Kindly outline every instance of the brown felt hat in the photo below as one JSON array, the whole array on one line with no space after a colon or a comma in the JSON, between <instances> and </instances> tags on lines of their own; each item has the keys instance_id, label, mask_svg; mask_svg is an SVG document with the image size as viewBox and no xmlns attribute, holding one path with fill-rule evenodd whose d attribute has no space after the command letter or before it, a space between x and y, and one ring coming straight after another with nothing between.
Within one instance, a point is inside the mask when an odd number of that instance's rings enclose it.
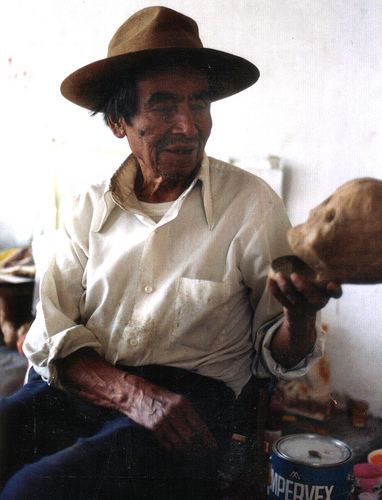
<instances>
[{"instance_id":1,"label":"brown felt hat","mask_svg":"<svg viewBox=\"0 0 382 500\"><path fill-rule=\"evenodd\" d=\"M116 86L122 78L128 76L130 72L149 67L159 61L176 63L184 61L206 69L209 78L210 94L213 101L227 97L243 90L256 82L259 77L259 71L256 66L247 60L232 54L204 47L199 37L198 26L194 20L180 13L165 7L156 6L142 9L127 19L114 35L109 44L107 57L87 65L70 74L61 84L61 93L69 100L83 107L93 110Z\"/></svg>"}]
</instances>

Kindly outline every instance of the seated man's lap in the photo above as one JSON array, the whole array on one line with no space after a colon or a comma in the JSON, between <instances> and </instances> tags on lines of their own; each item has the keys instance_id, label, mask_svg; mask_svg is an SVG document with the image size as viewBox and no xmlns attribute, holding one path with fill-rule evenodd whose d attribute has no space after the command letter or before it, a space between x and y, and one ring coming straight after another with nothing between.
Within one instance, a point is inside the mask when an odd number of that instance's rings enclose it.
<instances>
[{"instance_id":1,"label":"seated man's lap","mask_svg":"<svg viewBox=\"0 0 382 500\"><path fill-rule=\"evenodd\" d=\"M154 494L153 485L157 490L157 498L160 498L160 490L167 491L167 498L172 498L167 488L172 487L176 491L185 486L184 481L191 481L191 486L197 488L197 481L212 486L217 463L217 456L206 452L197 456L168 454L161 448L152 434L136 424L127 417L116 411L97 406L77 398L66 392L52 388L37 378L23 387L17 394L0 402L2 431L7 436L2 445L2 463L6 462L5 470L11 475L24 464L29 464L14 475L4 491L5 498L22 498L21 487L36 491L40 498L47 498L55 491L55 498L81 498L79 489L85 493L106 491L105 498L117 498L127 487L131 493L136 490L138 498L145 498L145 489L148 495ZM175 386L185 384L184 391L211 426L213 419L219 426L211 429L219 437L228 437L228 424L222 425L221 415L216 415L217 408L224 413L224 405L228 406L233 400L231 394L223 389L221 396L213 390L215 384L193 376L189 379L187 373L175 371ZM208 404L210 394L204 395L203 389L214 392L213 404ZM171 369L165 376L171 381ZM57 496L57 491L61 491L63 497ZM194 497L199 497L195 489Z\"/></svg>"}]
</instances>

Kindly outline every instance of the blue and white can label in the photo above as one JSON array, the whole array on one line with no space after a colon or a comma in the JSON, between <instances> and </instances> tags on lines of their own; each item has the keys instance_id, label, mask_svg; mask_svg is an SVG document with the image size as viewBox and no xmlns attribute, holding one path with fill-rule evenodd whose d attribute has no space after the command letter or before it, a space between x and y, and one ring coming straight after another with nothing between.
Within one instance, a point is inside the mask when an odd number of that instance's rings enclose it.
<instances>
[{"instance_id":1,"label":"blue and white can label","mask_svg":"<svg viewBox=\"0 0 382 500\"><path fill-rule=\"evenodd\" d=\"M274 445L271 457L271 482L269 490L269 498L280 500L351 500L354 482L352 472L353 466L351 449L343 442L334 438L312 434L295 434L280 438Z\"/></svg>"}]
</instances>

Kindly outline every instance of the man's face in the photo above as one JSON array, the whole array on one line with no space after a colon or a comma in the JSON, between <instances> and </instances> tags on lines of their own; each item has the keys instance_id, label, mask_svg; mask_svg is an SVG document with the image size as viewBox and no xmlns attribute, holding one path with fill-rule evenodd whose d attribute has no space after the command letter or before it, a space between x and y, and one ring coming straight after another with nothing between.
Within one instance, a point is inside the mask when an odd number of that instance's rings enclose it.
<instances>
[{"instance_id":1,"label":"man's face","mask_svg":"<svg viewBox=\"0 0 382 500\"><path fill-rule=\"evenodd\" d=\"M181 68L171 71L166 71L145 77L137 83L138 103L138 108L137 112L128 124L124 121L124 128L131 149L141 165L142 170L147 169L157 176L161 176L168 179L181 180L189 176L199 168L205 145L210 134L212 123L210 112L210 102L208 96L208 82L206 77L202 72L192 69Z\"/></svg>"}]
</instances>

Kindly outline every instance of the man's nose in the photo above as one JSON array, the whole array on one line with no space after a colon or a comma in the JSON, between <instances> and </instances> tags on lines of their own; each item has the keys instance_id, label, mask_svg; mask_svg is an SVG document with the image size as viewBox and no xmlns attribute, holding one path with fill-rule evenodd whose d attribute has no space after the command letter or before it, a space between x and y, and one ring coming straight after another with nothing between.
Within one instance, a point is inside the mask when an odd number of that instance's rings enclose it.
<instances>
[{"instance_id":1,"label":"man's nose","mask_svg":"<svg viewBox=\"0 0 382 500\"><path fill-rule=\"evenodd\" d=\"M176 133L181 134L189 137L194 136L198 133L197 121L192 110L187 108L183 108L178 111L174 120L172 131L175 135Z\"/></svg>"}]
</instances>

